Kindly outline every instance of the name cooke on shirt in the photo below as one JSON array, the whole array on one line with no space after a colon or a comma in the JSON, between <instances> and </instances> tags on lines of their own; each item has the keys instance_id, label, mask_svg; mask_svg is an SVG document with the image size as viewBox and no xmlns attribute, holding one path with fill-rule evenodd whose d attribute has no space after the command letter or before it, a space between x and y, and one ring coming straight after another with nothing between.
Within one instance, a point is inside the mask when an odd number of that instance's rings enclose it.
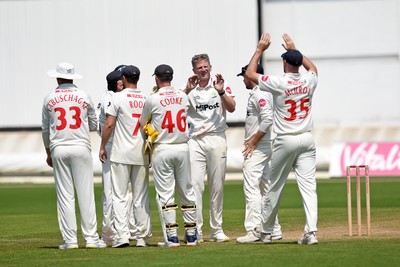
<instances>
[{"instance_id":1,"label":"name cooke on shirt","mask_svg":"<svg viewBox=\"0 0 400 267\"><path fill-rule=\"evenodd\" d=\"M183 98L181 97L172 97L170 98L161 99L160 101L160 105L164 107L166 107L168 105L174 105L172 104L182 105L182 102Z\"/></svg>"}]
</instances>

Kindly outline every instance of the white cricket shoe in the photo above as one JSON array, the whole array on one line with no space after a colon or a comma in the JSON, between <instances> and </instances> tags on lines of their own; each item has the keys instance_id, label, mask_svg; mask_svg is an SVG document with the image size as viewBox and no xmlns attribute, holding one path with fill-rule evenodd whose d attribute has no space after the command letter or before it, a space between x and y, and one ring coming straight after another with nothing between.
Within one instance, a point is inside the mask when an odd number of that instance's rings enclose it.
<instances>
[{"instance_id":1,"label":"white cricket shoe","mask_svg":"<svg viewBox=\"0 0 400 267\"><path fill-rule=\"evenodd\" d=\"M260 241L261 241L267 244L272 243L272 237L271 233L261 233L260 236Z\"/></svg>"},{"instance_id":2,"label":"white cricket shoe","mask_svg":"<svg viewBox=\"0 0 400 267\"><path fill-rule=\"evenodd\" d=\"M159 242L158 241L157 246L162 247L179 247L180 245L179 240L177 236L171 236L169 237L168 238L168 242L162 241L163 242Z\"/></svg>"},{"instance_id":3,"label":"white cricket shoe","mask_svg":"<svg viewBox=\"0 0 400 267\"><path fill-rule=\"evenodd\" d=\"M298 241L298 244L307 244L309 245L318 244L318 241L316 237L316 233L314 232L308 232L303 234Z\"/></svg>"},{"instance_id":4,"label":"white cricket shoe","mask_svg":"<svg viewBox=\"0 0 400 267\"><path fill-rule=\"evenodd\" d=\"M210 235L210 242L228 242L230 240L229 237L228 237L222 232L212 235Z\"/></svg>"},{"instance_id":5,"label":"white cricket shoe","mask_svg":"<svg viewBox=\"0 0 400 267\"><path fill-rule=\"evenodd\" d=\"M284 237L282 235L282 231L280 230L276 231L274 230L271 236L272 238L272 240L280 240Z\"/></svg>"},{"instance_id":6,"label":"white cricket shoe","mask_svg":"<svg viewBox=\"0 0 400 267\"><path fill-rule=\"evenodd\" d=\"M93 249L106 248L107 246L107 245L104 241L100 239L98 242L92 243L88 243L86 244L86 248Z\"/></svg>"},{"instance_id":7,"label":"white cricket shoe","mask_svg":"<svg viewBox=\"0 0 400 267\"><path fill-rule=\"evenodd\" d=\"M136 240L136 247L146 247L148 246L148 242L146 238L142 238L138 237Z\"/></svg>"},{"instance_id":8,"label":"white cricket shoe","mask_svg":"<svg viewBox=\"0 0 400 267\"><path fill-rule=\"evenodd\" d=\"M63 244L59 245L59 249L63 250L72 249L78 249L79 247L77 243L66 243L64 242Z\"/></svg>"},{"instance_id":9,"label":"white cricket shoe","mask_svg":"<svg viewBox=\"0 0 400 267\"><path fill-rule=\"evenodd\" d=\"M112 246L112 248L123 248L128 247L130 246L129 242L114 242Z\"/></svg>"},{"instance_id":10,"label":"white cricket shoe","mask_svg":"<svg viewBox=\"0 0 400 267\"><path fill-rule=\"evenodd\" d=\"M185 241L187 246L198 246L199 244L198 239L197 241L197 236L195 234L193 235L186 234L185 237Z\"/></svg>"},{"instance_id":11,"label":"white cricket shoe","mask_svg":"<svg viewBox=\"0 0 400 267\"><path fill-rule=\"evenodd\" d=\"M260 239L259 237L255 236L253 232L248 232L246 236L238 237L236 240L237 243L250 243L259 241Z\"/></svg>"}]
</instances>

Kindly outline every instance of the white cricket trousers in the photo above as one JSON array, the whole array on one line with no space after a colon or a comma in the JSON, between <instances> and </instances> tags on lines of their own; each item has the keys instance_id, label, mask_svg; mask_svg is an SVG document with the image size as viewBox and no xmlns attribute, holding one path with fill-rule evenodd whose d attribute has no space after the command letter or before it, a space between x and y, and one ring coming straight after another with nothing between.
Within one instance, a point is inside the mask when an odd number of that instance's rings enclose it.
<instances>
[{"instance_id":1,"label":"white cricket trousers","mask_svg":"<svg viewBox=\"0 0 400 267\"><path fill-rule=\"evenodd\" d=\"M102 166L102 182L103 186L102 203L103 210L102 231L101 237L104 242L111 243L115 234L115 230L113 226L113 222L112 201L113 194L111 176L111 170L110 157L111 153L112 143L108 142L106 147L108 158ZM136 224L134 219L132 203L132 197L131 190L128 191L131 192L127 194L128 200L129 222L129 227L131 236L136 236Z\"/></svg>"},{"instance_id":2,"label":"white cricket trousers","mask_svg":"<svg viewBox=\"0 0 400 267\"><path fill-rule=\"evenodd\" d=\"M93 169L93 162L91 152L89 148L84 146L57 146L50 151L53 163L54 178L57 196L57 202L58 218L61 234L65 243L77 243L77 224L75 210L75 188L79 206L82 234L87 243L96 243L99 239L97 232L97 225L94 194Z\"/></svg>"},{"instance_id":3,"label":"white cricket trousers","mask_svg":"<svg viewBox=\"0 0 400 267\"><path fill-rule=\"evenodd\" d=\"M191 174L197 201L196 200L197 210L197 226L198 234L202 236L203 217L202 208L202 197L205 189L204 180L205 175L207 174L207 178L210 196L210 236L223 232L222 227L223 220L222 218L223 206L224 186L226 167L227 145L225 133L210 133L203 135L194 137L189 140L191 169Z\"/></svg>"},{"instance_id":4,"label":"white cricket trousers","mask_svg":"<svg viewBox=\"0 0 400 267\"><path fill-rule=\"evenodd\" d=\"M274 227L274 223L279 207L281 194L290 172L293 167L295 174L299 190L301 194L306 218L306 223L304 229L305 232L317 231L318 209L318 202L316 188L316 149L314 140L311 132L308 132L295 135L278 135L275 140L273 146L273 152L271 160L270 175L271 185L270 189L263 198L262 207L262 232L267 233L272 233Z\"/></svg>"},{"instance_id":5,"label":"white cricket trousers","mask_svg":"<svg viewBox=\"0 0 400 267\"><path fill-rule=\"evenodd\" d=\"M129 205L128 200L128 195L129 191L128 186L131 185L132 189L132 200L133 212L135 219L138 233L137 238L146 238L151 236L151 221L149 197L148 193L149 179L149 173L148 166L140 165L134 165L111 162L111 177L113 188L113 204L114 225L116 233L114 238L114 242L120 244L125 243L129 243L130 234L129 227L129 216L130 212L128 210Z\"/></svg>"},{"instance_id":6,"label":"white cricket trousers","mask_svg":"<svg viewBox=\"0 0 400 267\"><path fill-rule=\"evenodd\" d=\"M269 189L270 183L268 179L269 167L269 162L272 154L270 141L266 142L259 142L256 147L251 156L244 159L243 166L244 185L245 203L246 201L245 210L245 218L244 225L247 232L252 233L260 231L261 218L262 196L264 196ZM274 231L281 231L281 227L278 221L278 215L275 220Z\"/></svg>"},{"instance_id":7,"label":"white cricket trousers","mask_svg":"<svg viewBox=\"0 0 400 267\"><path fill-rule=\"evenodd\" d=\"M109 161L111 151L112 143L107 143L106 148L108 158L102 166L102 180L103 188L102 201L103 213L102 228L102 232L101 236L103 241L108 243L111 242L115 233L114 233L112 225L113 224L112 209L112 199L113 193L112 189L110 159Z\"/></svg>"},{"instance_id":8,"label":"white cricket trousers","mask_svg":"<svg viewBox=\"0 0 400 267\"><path fill-rule=\"evenodd\" d=\"M152 160L152 164L155 188L162 205L171 204L175 204L175 189L180 201L181 205L195 204L196 199L190 175L191 175L190 168L189 148L187 143L182 143L180 144L157 144L154 150ZM196 209L192 209L190 210L182 210L183 220L185 224L192 224L196 222ZM176 209L172 209L163 213L164 220L166 224L176 224Z\"/></svg>"}]
</instances>

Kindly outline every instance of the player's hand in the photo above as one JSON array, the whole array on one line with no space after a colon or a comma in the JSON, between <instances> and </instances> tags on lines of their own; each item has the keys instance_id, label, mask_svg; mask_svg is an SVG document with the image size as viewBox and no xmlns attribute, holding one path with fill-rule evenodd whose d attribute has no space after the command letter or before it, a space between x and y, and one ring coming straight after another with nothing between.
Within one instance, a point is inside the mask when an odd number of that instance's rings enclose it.
<instances>
[{"instance_id":1,"label":"player's hand","mask_svg":"<svg viewBox=\"0 0 400 267\"><path fill-rule=\"evenodd\" d=\"M224 80L222 75L221 74L217 74L215 75L216 79L217 80L214 80L213 84L215 89L216 89L218 93L222 93L224 89Z\"/></svg>"},{"instance_id":2,"label":"player's hand","mask_svg":"<svg viewBox=\"0 0 400 267\"><path fill-rule=\"evenodd\" d=\"M269 47L271 43L270 38L270 34L268 33L266 33L262 35L257 45L257 49L262 50L260 51L264 51L269 48Z\"/></svg>"},{"instance_id":3,"label":"player's hand","mask_svg":"<svg viewBox=\"0 0 400 267\"><path fill-rule=\"evenodd\" d=\"M102 163L104 164L106 161L108 157L106 149L102 148L100 148L99 154L99 158Z\"/></svg>"},{"instance_id":4,"label":"player's hand","mask_svg":"<svg viewBox=\"0 0 400 267\"><path fill-rule=\"evenodd\" d=\"M199 76L196 74L188 78L188 80L186 86L186 93L188 93L198 85L199 81Z\"/></svg>"},{"instance_id":5,"label":"player's hand","mask_svg":"<svg viewBox=\"0 0 400 267\"><path fill-rule=\"evenodd\" d=\"M246 158L250 158L252 156L253 152L254 151L256 147L256 143L255 143L253 138L248 139L250 140L245 141L244 146L245 144L245 148L242 152L242 155Z\"/></svg>"},{"instance_id":6,"label":"player's hand","mask_svg":"<svg viewBox=\"0 0 400 267\"><path fill-rule=\"evenodd\" d=\"M284 33L282 37L285 43L286 44L282 44L282 46L283 46L285 50L297 50L293 41L287 33Z\"/></svg>"},{"instance_id":7,"label":"player's hand","mask_svg":"<svg viewBox=\"0 0 400 267\"><path fill-rule=\"evenodd\" d=\"M51 155L47 155L47 157L46 162L48 166L53 167L53 165Z\"/></svg>"}]
</instances>

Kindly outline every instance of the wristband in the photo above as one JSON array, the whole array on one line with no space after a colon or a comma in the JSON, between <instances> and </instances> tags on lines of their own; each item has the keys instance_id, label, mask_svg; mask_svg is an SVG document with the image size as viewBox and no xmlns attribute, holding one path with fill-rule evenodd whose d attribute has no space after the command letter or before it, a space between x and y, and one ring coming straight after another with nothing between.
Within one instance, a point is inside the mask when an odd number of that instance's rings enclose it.
<instances>
[{"instance_id":1,"label":"wristband","mask_svg":"<svg viewBox=\"0 0 400 267\"><path fill-rule=\"evenodd\" d=\"M221 93L217 93L220 95L218 96L223 96L225 94L225 90L224 89Z\"/></svg>"}]
</instances>

